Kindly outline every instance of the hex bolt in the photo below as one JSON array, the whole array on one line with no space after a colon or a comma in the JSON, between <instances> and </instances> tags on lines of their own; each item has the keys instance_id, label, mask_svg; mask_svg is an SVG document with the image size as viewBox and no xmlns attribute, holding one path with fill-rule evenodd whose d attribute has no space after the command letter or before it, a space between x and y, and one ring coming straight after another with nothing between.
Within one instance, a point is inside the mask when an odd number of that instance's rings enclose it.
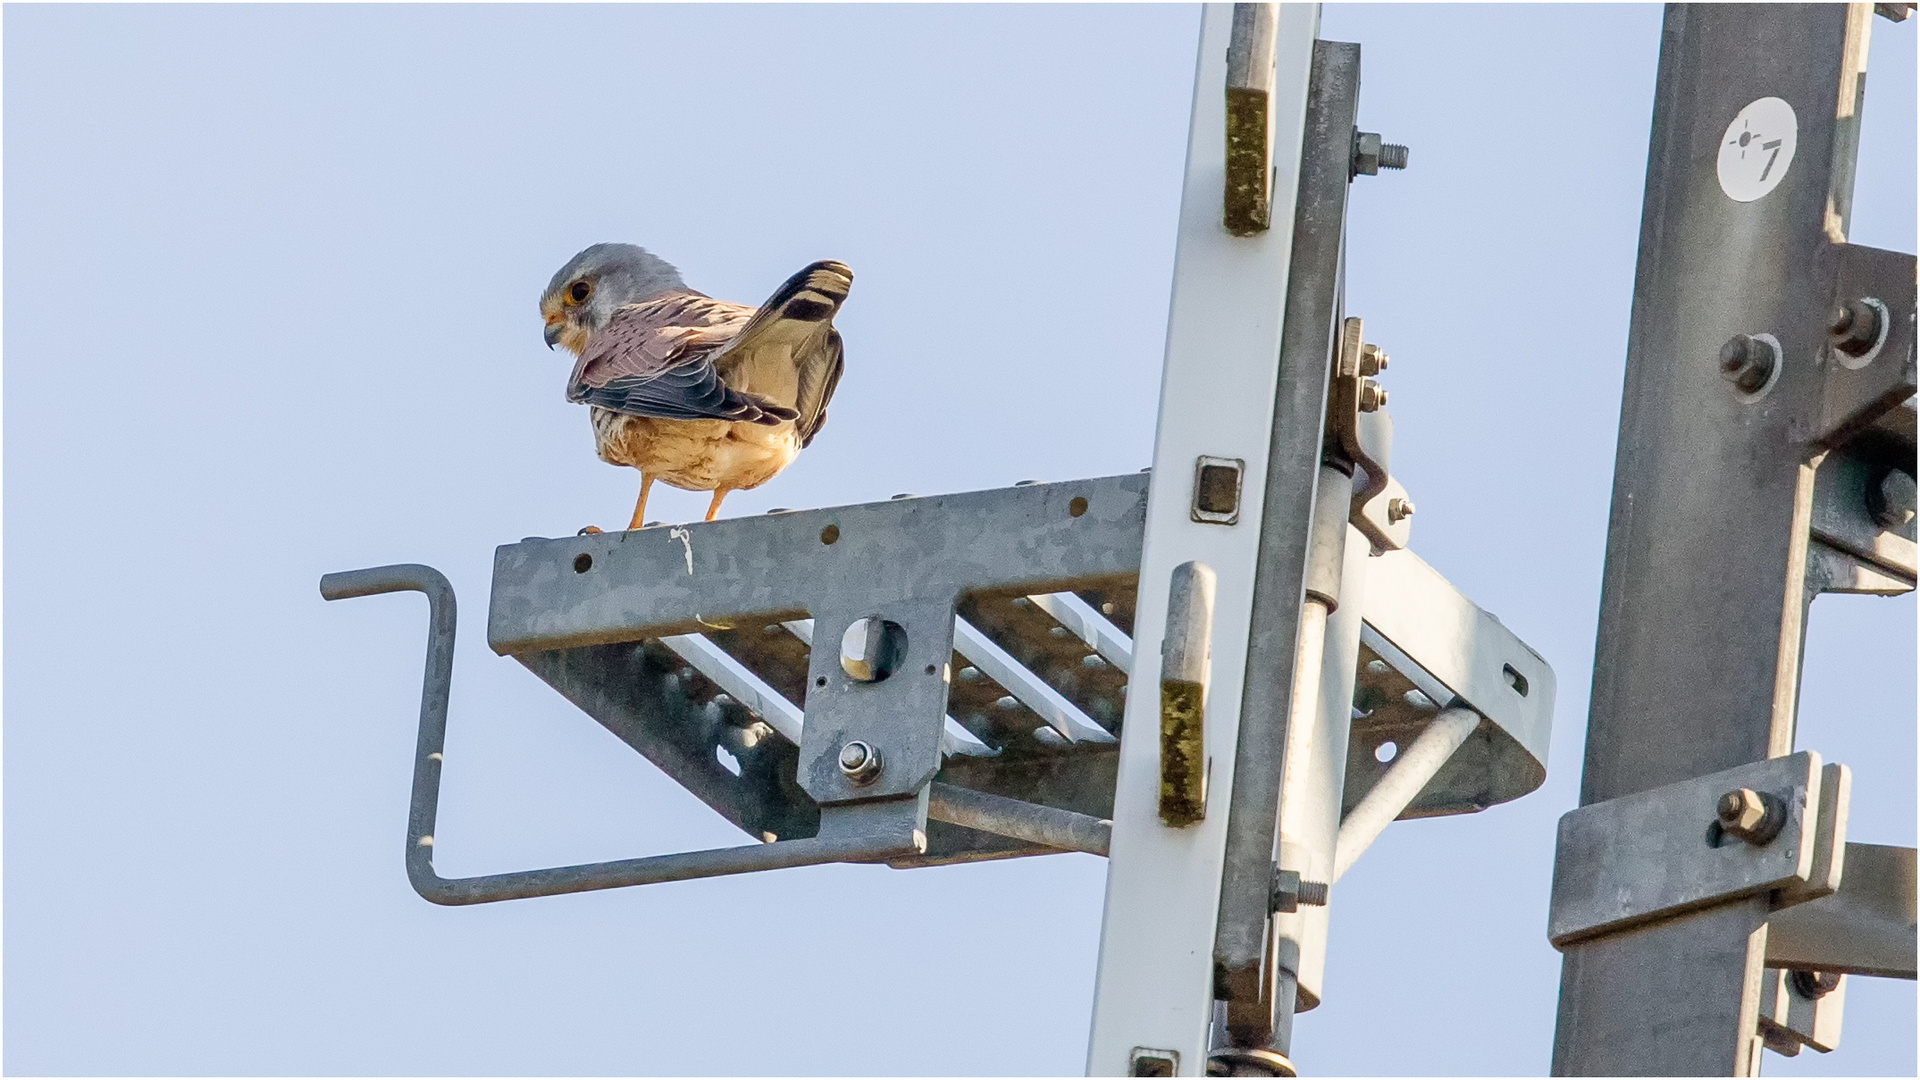
<instances>
[{"instance_id":1,"label":"hex bolt","mask_svg":"<svg viewBox=\"0 0 1920 1080\"><path fill-rule=\"evenodd\" d=\"M880 753L864 741L852 740L843 745L838 756L838 767L848 779L859 786L871 783L880 773L882 766Z\"/></svg>"},{"instance_id":2,"label":"hex bolt","mask_svg":"<svg viewBox=\"0 0 1920 1080\"><path fill-rule=\"evenodd\" d=\"M1747 788L1742 788L1725 793L1720 799L1716 809L1717 819L1724 833L1759 847L1770 842L1780 833L1786 822L1786 805L1777 796Z\"/></svg>"},{"instance_id":3,"label":"hex bolt","mask_svg":"<svg viewBox=\"0 0 1920 1080\"><path fill-rule=\"evenodd\" d=\"M1878 484L1868 489L1866 502L1869 513L1881 527L1891 530L1903 529L1916 518L1916 482L1914 476L1897 468L1888 471Z\"/></svg>"},{"instance_id":4,"label":"hex bolt","mask_svg":"<svg viewBox=\"0 0 1920 1080\"><path fill-rule=\"evenodd\" d=\"M1358 412L1372 412L1384 407L1388 399L1388 392L1372 379L1362 378L1359 388L1358 399Z\"/></svg>"},{"instance_id":5,"label":"hex bolt","mask_svg":"<svg viewBox=\"0 0 1920 1080\"><path fill-rule=\"evenodd\" d=\"M1389 367L1389 356L1377 345L1367 343L1362 345L1358 364L1359 374L1365 376L1377 375Z\"/></svg>"},{"instance_id":6,"label":"hex bolt","mask_svg":"<svg viewBox=\"0 0 1920 1080\"><path fill-rule=\"evenodd\" d=\"M1793 991L1803 998L1810 1000L1818 1000L1837 989L1842 977L1839 973L1792 969L1788 980Z\"/></svg>"},{"instance_id":7,"label":"hex bolt","mask_svg":"<svg viewBox=\"0 0 1920 1080\"><path fill-rule=\"evenodd\" d=\"M1297 871L1284 870L1275 868L1271 889L1271 912L1295 912L1300 905L1323 906L1327 905L1330 886L1326 882L1303 881Z\"/></svg>"},{"instance_id":8,"label":"hex bolt","mask_svg":"<svg viewBox=\"0 0 1920 1080\"><path fill-rule=\"evenodd\" d=\"M1831 311L1828 327L1829 344L1835 349L1857 359L1868 354L1879 341L1882 331L1881 311L1877 303L1868 299L1854 299L1835 306Z\"/></svg>"},{"instance_id":9,"label":"hex bolt","mask_svg":"<svg viewBox=\"0 0 1920 1080\"><path fill-rule=\"evenodd\" d=\"M1721 375L1743 392L1755 393L1767 385L1777 363L1776 348L1763 339L1743 333L1734 335L1721 349L1719 355L1719 368Z\"/></svg>"},{"instance_id":10,"label":"hex bolt","mask_svg":"<svg viewBox=\"0 0 1920 1080\"><path fill-rule=\"evenodd\" d=\"M1404 519L1409 518L1415 514L1415 505L1410 499L1395 496L1389 500L1386 510L1388 519L1390 524L1395 524Z\"/></svg>"},{"instance_id":11,"label":"hex bolt","mask_svg":"<svg viewBox=\"0 0 1920 1080\"><path fill-rule=\"evenodd\" d=\"M1356 131L1350 170L1351 175L1375 175L1383 168L1401 170L1407 167L1409 151L1405 145L1384 143L1378 133Z\"/></svg>"}]
</instances>

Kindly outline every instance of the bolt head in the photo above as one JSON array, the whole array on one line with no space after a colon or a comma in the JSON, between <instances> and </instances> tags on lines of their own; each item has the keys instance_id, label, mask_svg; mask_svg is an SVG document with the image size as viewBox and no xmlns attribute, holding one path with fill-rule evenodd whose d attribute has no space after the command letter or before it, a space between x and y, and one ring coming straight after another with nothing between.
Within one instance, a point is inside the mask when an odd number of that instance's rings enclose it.
<instances>
[{"instance_id":1,"label":"bolt head","mask_svg":"<svg viewBox=\"0 0 1920 1080\"><path fill-rule=\"evenodd\" d=\"M1354 174L1377 175L1381 162L1382 140L1380 134L1367 132L1356 132L1350 171Z\"/></svg>"},{"instance_id":2,"label":"bolt head","mask_svg":"<svg viewBox=\"0 0 1920 1080\"><path fill-rule=\"evenodd\" d=\"M1753 393L1763 388L1771 377L1775 363L1774 349L1764 340L1742 333L1731 337L1720 351L1718 360L1720 374L1743 392Z\"/></svg>"},{"instance_id":3,"label":"bolt head","mask_svg":"<svg viewBox=\"0 0 1920 1080\"><path fill-rule=\"evenodd\" d=\"M1913 475L1896 468L1888 471L1876 488L1869 490L1867 502L1869 513L1879 525L1886 529L1897 530L1907 527L1916 517L1916 482Z\"/></svg>"},{"instance_id":4,"label":"bolt head","mask_svg":"<svg viewBox=\"0 0 1920 1080\"><path fill-rule=\"evenodd\" d=\"M1366 376L1377 375L1389 366L1389 356L1377 345L1367 343L1362 346L1359 358L1359 374Z\"/></svg>"},{"instance_id":5,"label":"bolt head","mask_svg":"<svg viewBox=\"0 0 1920 1080\"><path fill-rule=\"evenodd\" d=\"M1724 827L1731 829L1750 829L1758 824L1765 817L1765 807L1757 792L1743 788L1725 793L1721 798L1717 810L1718 817Z\"/></svg>"},{"instance_id":6,"label":"bolt head","mask_svg":"<svg viewBox=\"0 0 1920 1080\"><path fill-rule=\"evenodd\" d=\"M1870 352L1878 341L1881 333L1881 313L1878 307L1864 299L1854 299L1835 306L1830 313L1828 328L1829 343L1835 349L1855 358L1863 357Z\"/></svg>"},{"instance_id":7,"label":"bolt head","mask_svg":"<svg viewBox=\"0 0 1920 1080\"><path fill-rule=\"evenodd\" d=\"M1823 972L1795 969L1790 972L1789 985L1801 997L1808 1000L1817 1000L1838 989L1842 977L1839 973Z\"/></svg>"},{"instance_id":8,"label":"bolt head","mask_svg":"<svg viewBox=\"0 0 1920 1080\"><path fill-rule=\"evenodd\" d=\"M881 766L879 752L863 741L853 740L843 745L838 756L838 765L843 774L857 784L869 783L879 774Z\"/></svg>"},{"instance_id":9,"label":"bolt head","mask_svg":"<svg viewBox=\"0 0 1920 1080\"><path fill-rule=\"evenodd\" d=\"M1768 844L1783 830L1787 817L1786 805L1777 797L1761 793L1749 788L1742 788L1723 794L1716 805L1716 820L1725 834L1757 846Z\"/></svg>"}]
</instances>

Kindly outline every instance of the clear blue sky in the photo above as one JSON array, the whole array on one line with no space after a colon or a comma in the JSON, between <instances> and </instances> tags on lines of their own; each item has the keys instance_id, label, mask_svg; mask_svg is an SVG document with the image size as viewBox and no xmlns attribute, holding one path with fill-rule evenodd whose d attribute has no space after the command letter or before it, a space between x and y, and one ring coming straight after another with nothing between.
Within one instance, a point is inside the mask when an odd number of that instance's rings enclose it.
<instances>
[{"instance_id":1,"label":"clear blue sky","mask_svg":"<svg viewBox=\"0 0 1920 1080\"><path fill-rule=\"evenodd\" d=\"M840 866L447 911L414 897L400 865L425 609L417 596L323 605L314 584L325 571L417 560L446 570L465 602L437 859L461 875L737 842L734 831L482 639L493 546L625 519L635 476L595 461L585 416L561 397L567 361L542 347L535 298L553 270L588 242L642 242L709 294L754 303L807 260L838 257L858 273L843 319L849 369L821 438L785 476L726 503L733 515L1137 470L1149 461L1198 18L1195 7L434 7L8 6L5 21L5 1071L9 1073L1078 1073L1083 1061L1105 868L1082 854L910 872ZM1415 549L1550 659L1561 685L1549 781L1539 793L1476 816L1396 825L1339 887L1324 1007L1300 1018L1295 1055L1311 1073L1539 1073L1547 1067L1560 963L1544 937L1554 823L1577 789L1661 10L1620 7L1328 7L1323 36L1364 43L1363 124L1412 146L1412 170L1355 186L1349 304L1394 359L1395 464L1419 505ZM1855 768L1853 838L1915 844L1914 601L1822 598L1810 629L1800 743ZM1875 23L1854 239L1915 250L1915 24ZM1915 1072L1914 984L1855 980L1840 1052L1766 1061L1775 1074ZM657 490L658 517L697 517L705 496ZM863 938L864 964L841 959L847 935Z\"/></svg>"}]
</instances>

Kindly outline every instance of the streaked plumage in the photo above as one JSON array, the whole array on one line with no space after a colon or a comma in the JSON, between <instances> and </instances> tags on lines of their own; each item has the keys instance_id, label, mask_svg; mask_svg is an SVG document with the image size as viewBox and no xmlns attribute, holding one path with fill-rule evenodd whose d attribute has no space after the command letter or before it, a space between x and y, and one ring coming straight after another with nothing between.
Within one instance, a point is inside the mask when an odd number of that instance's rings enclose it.
<instances>
[{"instance_id":1,"label":"streaked plumage","mask_svg":"<svg viewBox=\"0 0 1920 1080\"><path fill-rule=\"evenodd\" d=\"M713 299L686 287L673 267L633 245L600 244L581 252L555 275L541 301L548 344L563 344L578 357L567 387L567 400L589 404L598 453L604 461L641 470L643 486L630 528L641 527L649 487L655 478L682 489L714 491L707 519L712 521L727 491L756 488L783 470L820 430L843 367L842 341L831 322L851 285L851 271L840 262L818 261L793 276L758 308Z\"/></svg>"}]
</instances>

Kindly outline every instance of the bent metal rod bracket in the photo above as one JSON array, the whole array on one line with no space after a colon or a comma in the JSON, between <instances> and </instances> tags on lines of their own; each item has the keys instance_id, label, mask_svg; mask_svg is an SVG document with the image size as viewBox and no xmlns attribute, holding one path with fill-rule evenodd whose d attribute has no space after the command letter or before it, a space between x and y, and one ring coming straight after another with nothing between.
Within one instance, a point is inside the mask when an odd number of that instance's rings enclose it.
<instances>
[{"instance_id":1,"label":"bent metal rod bracket","mask_svg":"<svg viewBox=\"0 0 1920 1080\"><path fill-rule=\"evenodd\" d=\"M435 873L432 857L456 631L456 603L452 586L438 570L416 563L328 574L320 580L322 597L333 600L403 591L424 592L430 604L428 640L406 846L406 865L410 883L419 895L433 903L454 906L700 878L834 862L882 860L924 851L924 805L913 797L822 808L820 832L817 836L771 843L464 878L444 878Z\"/></svg>"}]
</instances>

